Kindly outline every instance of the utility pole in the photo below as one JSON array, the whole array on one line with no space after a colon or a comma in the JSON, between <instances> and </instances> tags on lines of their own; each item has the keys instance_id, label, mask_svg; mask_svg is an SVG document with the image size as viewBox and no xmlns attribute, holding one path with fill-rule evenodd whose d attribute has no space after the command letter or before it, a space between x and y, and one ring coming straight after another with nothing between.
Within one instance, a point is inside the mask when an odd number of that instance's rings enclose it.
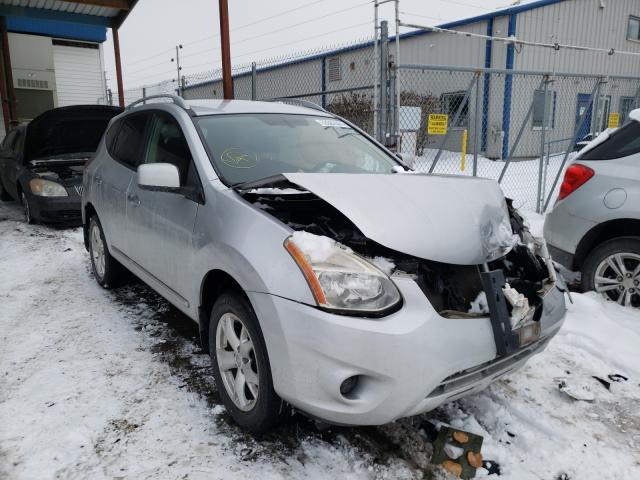
<instances>
[{"instance_id":1,"label":"utility pole","mask_svg":"<svg viewBox=\"0 0 640 480\"><path fill-rule=\"evenodd\" d=\"M225 100L234 99L233 88L233 82L231 72L231 59L230 50L229 27L228 0L219 0L220 30L222 57L223 81L223 95Z\"/></svg>"},{"instance_id":2,"label":"utility pole","mask_svg":"<svg viewBox=\"0 0 640 480\"><path fill-rule=\"evenodd\" d=\"M176 61L177 74L176 81L178 85L178 92L179 96L182 96L181 79L181 72L182 68L180 65L180 61L179 52L184 47L180 44L176 46L176 57L171 59L172 62Z\"/></svg>"}]
</instances>

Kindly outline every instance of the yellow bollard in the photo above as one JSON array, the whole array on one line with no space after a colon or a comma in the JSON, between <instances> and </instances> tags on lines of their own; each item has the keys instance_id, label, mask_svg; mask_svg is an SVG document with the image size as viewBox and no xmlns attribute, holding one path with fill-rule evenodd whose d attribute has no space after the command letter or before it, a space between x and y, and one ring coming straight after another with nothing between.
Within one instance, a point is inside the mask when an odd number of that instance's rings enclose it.
<instances>
[{"instance_id":1,"label":"yellow bollard","mask_svg":"<svg viewBox=\"0 0 640 480\"><path fill-rule=\"evenodd\" d=\"M461 167L461 171L465 171L465 166L467 150L468 136L468 131L465 129L463 133L462 146Z\"/></svg>"}]
</instances>

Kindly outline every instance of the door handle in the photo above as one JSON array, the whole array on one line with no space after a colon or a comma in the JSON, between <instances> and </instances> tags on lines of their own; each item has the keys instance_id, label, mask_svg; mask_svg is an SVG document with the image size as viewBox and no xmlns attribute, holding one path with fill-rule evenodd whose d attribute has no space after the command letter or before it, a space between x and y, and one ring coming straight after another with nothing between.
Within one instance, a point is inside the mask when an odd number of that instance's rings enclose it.
<instances>
[{"instance_id":1,"label":"door handle","mask_svg":"<svg viewBox=\"0 0 640 480\"><path fill-rule=\"evenodd\" d=\"M134 207L138 207L140 204L140 200L138 196L137 195L129 194L127 195L127 199Z\"/></svg>"},{"instance_id":2,"label":"door handle","mask_svg":"<svg viewBox=\"0 0 640 480\"><path fill-rule=\"evenodd\" d=\"M101 176L97 175L95 175L94 178L95 183L99 185L101 185L103 182L103 180Z\"/></svg>"}]
</instances>

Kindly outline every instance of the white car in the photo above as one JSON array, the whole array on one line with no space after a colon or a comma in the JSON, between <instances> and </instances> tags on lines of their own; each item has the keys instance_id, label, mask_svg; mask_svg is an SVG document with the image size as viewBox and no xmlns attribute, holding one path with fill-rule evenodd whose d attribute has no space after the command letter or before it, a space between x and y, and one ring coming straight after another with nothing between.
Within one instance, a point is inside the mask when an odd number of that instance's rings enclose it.
<instances>
[{"instance_id":1,"label":"white car","mask_svg":"<svg viewBox=\"0 0 640 480\"><path fill-rule=\"evenodd\" d=\"M377 425L433 409L443 403L481 390L501 376L523 365L530 356L542 350L561 327L565 313L564 297L542 240L533 239L516 211L506 202L497 183L491 180L416 174L406 171L395 156L357 128L318 107L242 101L190 101L172 97L170 103L137 103L112 122L96 155L85 169L82 206L86 239L96 280L106 288L117 284L122 267L130 270L199 324L203 346L210 353L217 385L226 408L238 424L256 433L269 429L291 408L329 423L349 425Z\"/></svg>"}]
</instances>

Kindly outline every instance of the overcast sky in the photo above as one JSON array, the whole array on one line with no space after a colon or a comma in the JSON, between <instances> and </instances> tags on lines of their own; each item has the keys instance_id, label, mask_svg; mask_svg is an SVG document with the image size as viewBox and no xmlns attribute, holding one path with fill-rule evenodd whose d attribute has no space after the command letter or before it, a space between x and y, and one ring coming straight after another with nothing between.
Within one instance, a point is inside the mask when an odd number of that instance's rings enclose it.
<instances>
[{"instance_id":1,"label":"overcast sky","mask_svg":"<svg viewBox=\"0 0 640 480\"><path fill-rule=\"evenodd\" d=\"M374 8L371 0L229 0L231 35L231 53L234 66L333 45L340 45L372 36ZM121 29L120 34L125 89L176 78L175 63L171 63L177 43L183 45L180 55L184 75L220 67L220 50L218 0L140 0ZM514 0L400 0L403 21L431 25L482 14L510 4ZM106 67L110 85L114 87L115 70L111 32L104 46ZM393 3L381 5L381 16L391 21L393 17Z\"/></svg>"}]
</instances>

